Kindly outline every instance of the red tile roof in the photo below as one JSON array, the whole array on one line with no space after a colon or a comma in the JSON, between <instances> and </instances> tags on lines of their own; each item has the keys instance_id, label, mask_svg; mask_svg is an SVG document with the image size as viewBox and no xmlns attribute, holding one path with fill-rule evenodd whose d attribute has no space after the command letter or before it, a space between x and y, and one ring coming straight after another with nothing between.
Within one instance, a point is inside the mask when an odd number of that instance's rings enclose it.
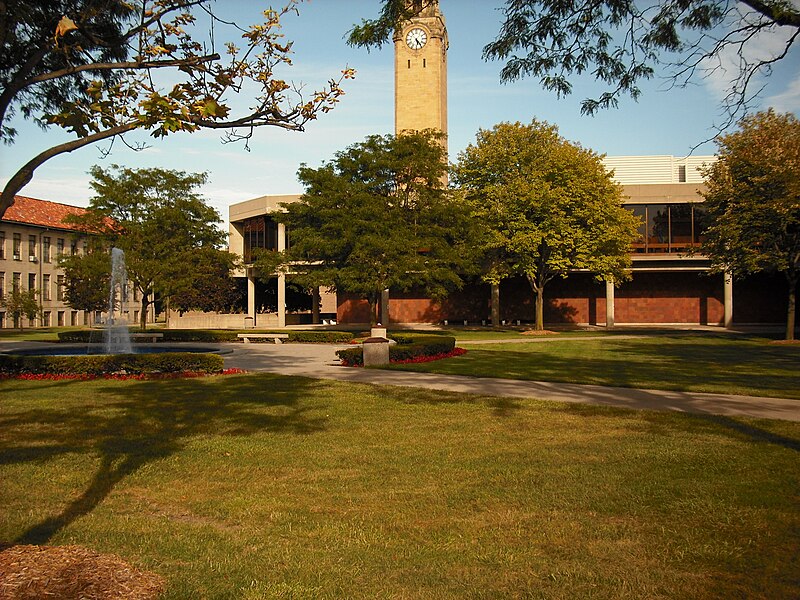
<instances>
[{"instance_id":1,"label":"red tile roof","mask_svg":"<svg viewBox=\"0 0 800 600\"><path fill-rule=\"evenodd\" d=\"M7 209L1 220L5 222L14 222L56 229L75 231L83 231L81 227L68 223L64 223L63 219L68 215L81 215L87 212L84 208L17 195L14 199L14 203Z\"/></svg>"}]
</instances>

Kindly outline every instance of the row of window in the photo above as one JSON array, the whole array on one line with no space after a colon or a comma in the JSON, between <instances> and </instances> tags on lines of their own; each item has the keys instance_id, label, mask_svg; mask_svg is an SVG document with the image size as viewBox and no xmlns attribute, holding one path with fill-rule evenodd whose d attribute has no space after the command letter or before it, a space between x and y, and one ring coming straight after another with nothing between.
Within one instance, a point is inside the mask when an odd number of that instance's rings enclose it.
<instances>
[{"instance_id":1,"label":"row of window","mask_svg":"<svg viewBox=\"0 0 800 600\"><path fill-rule=\"evenodd\" d=\"M42 301L49 301L53 299L52 293L52 280L50 274L42 274L42 285L40 291ZM62 273L56 276L56 290L55 299L58 301L64 301L64 291L65 277ZM10 290L19 290L22 282L22 273L15 272L12 275ZM37 273L28 273L27 290L37 289ZM6 289L6 276L5 272L0 272L0 299L4 296Z\"/></svg>"},{"instance_id":2,"label":"row of window","mask_svg":"<svg viewBox=\"0 0 800 600\"><path fill-rule=\"evenodd\" d=\"M38 235L28 235L27 246L27 257L31 262L35 262L41 253L42 261L49 264L52 260L52 238L48 236L42 236L41 241L41 252L37 252L38 240ZM19 233L13 233L11 241L11 252L10 257L14 260L22 260L22 250L23 236ZM6 235L5 231L0 231L0 259L6 259L8 256L6 249ZM56 238L56 257L65 254L65 238ZM75 255L79 253L79 244L76 239L68 240L70 244L70 254ZM86 253L87 249L87 242L83 241L83 252Z\"/></svg>"},{"instance_id":3,"label":"row of window","mask_svg":"<svg viewBox=\"0 0 800 600\"><path fill-rule=\"evenodd\" d=\"M80 312L75 310L69 311L69 323L67 323L67 311L60 310L56 312L56 320L54 324L52 311L43 311L41 319L41 326L48 327L55 325L59 327L69 326L77 326L80 324L86 326L90 325L90 313L84 311L82 319L79 319ZM9 327L20 328L20 319L18 315L8 320L5 312L0 311L0 329ZM97 311L94 318L96 322L100 322L102 318L102 313ZM139 318L139 310L133 312L133 322L138 322ZM36 327L35 321L27 319L27 327Z\"/></svg>"},{"instance_id":4,"label":"row of window","mask_svg":"<svg viewBox=\"0 0 800 600\"><path fill-rule=\"evenodd\" d=\"M704 233L708 226L708 221L705 208L700 204L630 204L624 206L643 220L639 230L640 238L632 245L635 253L665 253L685 251L699 246L705 239Z\"/></svg>"}]
</instances>

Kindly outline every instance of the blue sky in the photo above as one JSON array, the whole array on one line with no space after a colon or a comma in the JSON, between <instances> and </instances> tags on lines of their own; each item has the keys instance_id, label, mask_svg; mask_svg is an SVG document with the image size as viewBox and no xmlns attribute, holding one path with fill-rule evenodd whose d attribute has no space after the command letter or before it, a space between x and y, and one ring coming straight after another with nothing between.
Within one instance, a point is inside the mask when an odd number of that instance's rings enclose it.
<instances>
[{"instance_id":1,"label":"blue sky","mask_svg":"<svg viewBox=\"0 0 800 600\"><path fill-rule=\"evenodd\" d=\"M300 5L300 16L286 16L283 25L287 39L294 41L294 65L281 76L305 84L307 90L317 89L347 66L357 69L356 79L345 83L346 94L337 109L309 125L303 134L264 127L256 133L249 153L239 144L221 145L219 132L205 131L154 140L143 132L129 138L131 142L147 142L151 147L136 153L116 142L110 156L103 159L99 149L107 146L89 147L56 158L43 165L22 194L50 200L85 206L92 194L87 172L94 163L106 166L115 163L129 167L156 167L209 173L209 182L201 192L226 220L229 204L266 194L302 193L295 173L302 162L317 167L337 151L373 133L393 133L393 47L368 52L347 47L343 38L351 26L362 18L377 15L378 0L308 0ZM639 102L624 97L617 109L603 111L592 117L580 115L580 101L601 89L588 77L574 81L574 93L563 100L543 90L534 78L504 85L499 82L500 63L482 61L481 50L497 33L501 17L496 8L502 0L440 0L449 32L449 144L451 161L473 140L477 131L503 121L531 122L532 117L558 125L564 137L607 155L685 155L713 134L712 124L719 120L720 77L713 77L684 89L667 90L667 81L657 78L645 84ZM800 55L796 48L763 83L762 106L800 113ZM54 128L44 133L31 124L17 120L14 124L21 132L15 145L0 149L0 180L4 181L31 156L70 137ZM219 0L215 6L219 15L245 23L257 22L264 6L253 0ZM775 38L758 40L759 50L768 51L777 47ZM714 154L715 146L708 142L695 150L695 154Z\"/></svg>"}]
</instances>

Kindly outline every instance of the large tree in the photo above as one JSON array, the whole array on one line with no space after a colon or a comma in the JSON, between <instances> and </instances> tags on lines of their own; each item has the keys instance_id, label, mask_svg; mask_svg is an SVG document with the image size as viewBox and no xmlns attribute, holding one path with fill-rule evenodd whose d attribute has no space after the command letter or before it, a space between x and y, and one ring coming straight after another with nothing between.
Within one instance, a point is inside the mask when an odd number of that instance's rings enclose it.
<instances>
[{"instance_id":1,"label":"large tree","mask_svg":"<svg viewBox=\"0 0 800 600\"><path fill-rule=\"evenodd\" d=\"M0 197L0 218L12 203L14 195L30 181L36 168L54 156L143 128L157 138L179 131L193 132L201 128L228 130L223 140L249 139L255 127L274 126L299 131L319 113L329 111L341 97L340 79L353 76L351 69L319 91L303 93L302 88L276 77L276 69L290 65L291 45L280 32L280 20L288 11L296 11L299 0L287 0L283 10L266 9L263 22L243 27L217 16L211 0L64 0L54 1L6 0L0 3L0 141L12 144L17 134L10 121L15 114L34 120L43 127L55 125L73 132L76 139L50 147L29 160L9 179ZM236 113L230 98L244 89L253 93L249 109ZM208 29L208 39L203 38L202 30ZM232 42L237 35L242 47ZM215 40L227 40L223 47Z\"/></svg>"},{"instance_id":2,"label":"large tree","mask_svg":"<svg viewBox=\"0 0 800 600\"><path fill-rule=\"evenodd\" d=\"M713 74L729 78L726 96L722 103L725 115L719 127L731 126L753 103L761 89L756 81L757 75L769 75L774 64L787 56L800 32L800 8L787 0L642 0L603 0L588 2L580 0L496 0L503 14L503 22L495 39L484 47L484 58L506 61L501 73L502 82L529 76L537 77L545 88L562 96L571 93L575 76L588 73L607 87L599 97L584 99L581 110L589 115L601 108L616 106L621 94L639 98L641 82L662 71L679 87ZM437 0L382 0L379 17L362 22L350 32L349 43L369 48L388 42L397 26ZM777 36L779 49L773 54L765 54L758 41L769 35Z\"/></svg>"},{"instance_id":3,"label":"large tree","mask_svg":"<svg viewBox=\"0 0 800 600\"><path fill-rule=\"evenodd\" d=\"M32 322L43 313L38 298L38 293L36 289L24 290L16 286L12 291L0 298L0 306L4 307L6 311L19 325L20 330L24 330L23 320L23 316L28 318Z\"/></svg>"},{"instance_id":4,"label":"large tree","mask_svg":"<svg viewBox=\"0 0 800 600\"><path fill-rule=\"evenodd\" d=\"M554 126L534 120L531 124L502 123L489 130L479 130L476 142L461 152L454 170L455 182L462 187L477 222L483 225L485 279L493 283L512 275L522 275L526 277L535 295L535 329L543 329L544 294L547 283L576 269L588 270L600 278L622 281L629 275L631 243L637 238L638 220L622 206L621 188L606 170L600 155L565 140Z\"/></svg>"},{"instance_id":5,"label":"large tree","mask_svg":"<svg viewBox=\"0 0 800 600\"><path fill-rule=\"evenodd\" d=\"M92 199L85 215L72 219L93 231L108 246L116 246L124 251L128 277L141 293L141 327L145 329L147 309L156 294L164 298L184 290L205 273L202 269L195 271L192 266L207 262L208 254L224 245L225 236L218 226L220 217L216 210L206 204L195 190L208 179L205 173L190 173L160 169L127 169L114 165L108 170L95 166L89 171L93 177L91 184L96 194ZM213 263L218 266L226 261L217 261Z\"/></svg>"},{"instance_id":6,"label":"large tree","mask_svg":"<svg viewBox=\"0 0 800 600\"><path fill-rule=\"evenodd\" d=\"M718 137L718 160L706 169L707 186L704 196L709 223L703 248L718 269L737 275L768 271L783 273L789 286L786 328L786 340L794 339L797 285L800 278L800 122L793 114L777 114L771 110L750 116L741 121L739 131Z\"/></svg>"},{"instance_id":7,"label":"large tree","mask_svg":"<svg viewBox=\"0 0 800 600\"><path fill-rule=\"evenodd\" d=\"M58 259L59 267L63 269L65 277L64 284L64 300L70 307L91 313L108 309L110 288L111 270L110 258L106 249L97 237L90 236L86 254L63 255Z\"/></svg>"},{"instance_id":8,"label":"large tree","mask_svg":"<svg viewBox=\"0 0 800 600\"><path fill-rule=\"evenodd\" d=\"M416 287L437 298L462 285L460 274L469 267L468 234L469 223L463 205L456 201L445 185L447 166L441 133L427 131L398 135L372 136L337 153L331 161L319 168L302 167L297 175L307 189L298 202L284 205L286 212L274 216L287 224L291 244L287 254L295 273L303 271L304 277L294 277L308 287L326 285L338 291L354 293L368 300L373 321L381 294L386 288L404 290Z\"/></svg>"}]
</instances>

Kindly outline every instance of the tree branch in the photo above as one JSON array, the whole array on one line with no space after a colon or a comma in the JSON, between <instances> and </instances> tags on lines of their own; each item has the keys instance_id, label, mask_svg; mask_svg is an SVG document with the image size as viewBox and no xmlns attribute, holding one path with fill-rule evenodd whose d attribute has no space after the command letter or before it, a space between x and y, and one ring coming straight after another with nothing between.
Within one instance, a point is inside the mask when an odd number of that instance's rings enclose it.
<instances>
[{"instance_id":1,"label":"tree branch","mask_svg":"<svg viewBox=\"0 0 800 600\"><path fill-rule=\"evenodd\" d=\"M32 180L34 171L46 161L61 154L68 153L96 142L129 132L140 126L138 121L126 123L97 133L55 146L42 152L32 159L22 167L9 179L0 196L0 217L4 214L8 207L12 205L16 194Z\"/></svg>"}]
</instances>

